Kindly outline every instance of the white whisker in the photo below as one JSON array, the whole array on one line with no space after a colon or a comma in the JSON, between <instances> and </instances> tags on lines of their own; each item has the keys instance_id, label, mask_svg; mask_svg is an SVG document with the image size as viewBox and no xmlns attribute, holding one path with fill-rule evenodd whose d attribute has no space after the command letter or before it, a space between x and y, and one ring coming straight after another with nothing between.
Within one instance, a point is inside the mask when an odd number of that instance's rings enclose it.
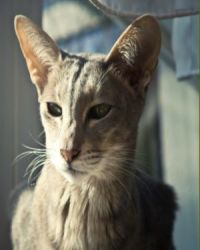
<instances>
[{"instance_id":1,"label":"white whisker","mask_svg":"<svg viewBox=\"0 0 200 250\"><path fill-rule=\"evenodd\" d=\"M28 182L30 183L34 174L35 174L37 169L38 170L43 166L45 161L47 161L46 150L46 148L37 148L26 145L21 145L28 151L23 152L16 157L14 161L14 163L18 162L18 161L23 159L27 157L32 157L33 155L33 158L28 165L25 172L24 177L28 176ZM41 171L38 171L37 177L39 175ZM36 178L34 177L33 179L35 180Z\"/></svg>"}]
</instances>

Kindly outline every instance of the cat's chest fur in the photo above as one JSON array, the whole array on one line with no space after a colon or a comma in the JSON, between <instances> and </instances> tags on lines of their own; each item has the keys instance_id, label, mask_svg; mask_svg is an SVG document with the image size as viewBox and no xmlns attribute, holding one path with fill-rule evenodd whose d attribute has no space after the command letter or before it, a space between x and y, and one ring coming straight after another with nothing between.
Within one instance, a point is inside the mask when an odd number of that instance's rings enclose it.
<instances>
[{"instance_id":1,"label":"cat's chest fur","mask_svg":"<svg viewBox=\"0 0 200 250\"><path fill-rule=\"evenodd\" d=\"M79 187L75 187L67 183L62 182L59 176L55 176L56 172L54 174L54 181L51 180L48 186L45 183L45 189L48 189L45 202L39 213L46 213L46 216L44 215L46 222L46 228L44 229L47 233L47 237L53 249L68 250L78 249L83 250L89 249L93 250L110 249L119 249L123 242L127 241L127 231L129 230L134 231L131 221L135 220L132 213L127 210L128 203L127 199L122 200L120 187L118 192L116 192L115 187L111 186L108 188L105 183L101 185L90 183L85 183L85 186ZM48 178L55 171L52 169L48 173ZM123 194L124 198L127 195Z\"/></svg>"}]
</instances>

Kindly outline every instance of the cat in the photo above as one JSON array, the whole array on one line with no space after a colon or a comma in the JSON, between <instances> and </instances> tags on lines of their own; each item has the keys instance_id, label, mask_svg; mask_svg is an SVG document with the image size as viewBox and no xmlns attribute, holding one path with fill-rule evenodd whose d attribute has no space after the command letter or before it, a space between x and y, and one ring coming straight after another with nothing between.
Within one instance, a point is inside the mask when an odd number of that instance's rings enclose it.
<instances>
[{"instance_id":1,"label":"cat","mask_svg":"<svg viewBox=\"0 0 200 250\"><path fill-rule=\"evenodd\" d=\"M12 220L11 233L14 250L173 250L173 227L176 211L176 197L172 188L165 184L153 179L141 171L134 162L134 157L138 127L138 123L144 107L146 93L157 65L161 43L161 34L158 22L155 18L149 15L144 15L136 19L121 35L107 55L89 54L72 54L61 51L50 37L27 17L19 15L15 19L15 31L30 74L31 79L37 89L41 118L46 136L46 159L40 175L34 187L28 187L22 191L15 206Z\"/></svg>"}]
</instances>

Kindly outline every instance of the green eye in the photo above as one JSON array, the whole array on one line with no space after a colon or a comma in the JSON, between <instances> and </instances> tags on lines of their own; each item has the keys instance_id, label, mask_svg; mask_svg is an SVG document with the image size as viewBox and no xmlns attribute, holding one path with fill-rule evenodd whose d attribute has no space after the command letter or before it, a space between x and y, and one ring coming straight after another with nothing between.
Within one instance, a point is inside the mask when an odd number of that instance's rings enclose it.
<instances>
[{"instance_id":1,"label":"green eye","mask_svg":"<svg viewBox=\"0 0 200 250\"><path fill-rule=\"evenodd\" d=\"M101 104L97 105L93 107L89 110L88 117L90 119L100 119L104 117L108 114L111 109L111 105L107 104Z\"/></svg>"},{"instance_id":2,"label":"green eye","mask_svg":"<svg viewBox=\"0 0 200 250\"><path fill-rule=\"evenodd\" d=\"M58 117L62 115L62 108L58 105L57 104L52 102L48 102L47 105L47 107L49 114L55 117Z\"/></svg>"}]
</instances>

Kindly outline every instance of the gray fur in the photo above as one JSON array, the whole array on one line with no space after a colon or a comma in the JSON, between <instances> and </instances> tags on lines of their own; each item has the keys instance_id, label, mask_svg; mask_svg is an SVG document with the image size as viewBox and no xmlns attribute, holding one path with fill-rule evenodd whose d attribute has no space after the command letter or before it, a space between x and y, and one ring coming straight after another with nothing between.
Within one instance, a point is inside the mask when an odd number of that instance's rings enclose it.
<instances>
[{"instance_id":1,"label":"gray fur","mask_svg":"<svg viewBox=\"0 0 200 250\"><path fill-rule=\"evenodd\" d=\"M175 205L173 192L169 187L151 179L139 171L134 161L138 124L143 109L145 97L145 89L150 80L156 65L160 46L160 33L157 22L151 16L145 16L133 23L116 43L108 56L100 55L71 55L59 51L51 39L28 19L20 16L16 21L16 32L32 78L37 87L39 96L41 118L46 134L46 143L47 159L34 189L25 190L20 197L14 215L12 225L12 237L14 250L115 250L173 250L172 233ZM111 111L103 118L99 120L88 119L88 112L92 106L106 102L112 106ZM73 172L69 171L68 165L60 153L60 149L69 149L73 148L80 149L81 153L72 163ZM56 102L62 109L62 117L51 117L47 109L47 102ZM155 37L153 45L148 41L152 38L144 36L149 32L149 26L156 30L152 33ZM27 39L27 34L32 34L32 42ZM35 40L42 41L39 46ZM41 48L31 47L35 44Z\"/></svg>"}]
</instances>

